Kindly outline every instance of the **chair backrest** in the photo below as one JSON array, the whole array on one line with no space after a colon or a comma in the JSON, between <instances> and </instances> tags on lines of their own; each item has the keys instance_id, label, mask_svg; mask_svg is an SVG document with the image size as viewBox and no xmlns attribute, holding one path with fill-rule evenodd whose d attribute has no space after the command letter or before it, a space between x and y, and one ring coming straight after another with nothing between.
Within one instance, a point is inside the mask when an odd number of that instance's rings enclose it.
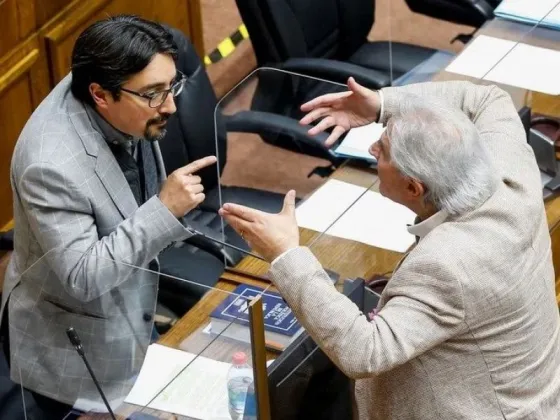
<instances>
[{"instance_id":1,"label":"chair backrest","mask_svg":"<svg viewBox=\"0 0 560 420\"><path fill-rule=\"evenodd\" d=\"M486 21L493 18L493 10L498 4L500 0L405 0L409 8L414 12L422 14L438 19L460 24L479 27Z\"/></svg>"},{"instance_id":2,"label":"chair backrest","mask_svg":"<svg viewBox=\"0 0 560 420\"><path fill-rule=\"evenodd\" d=\"M367 41L367 36L374 22L375 0L236 0L238 9L251 37L259 65L285 61L290 58L301 57L329 58L344 61Z\"/></svg>"},{"instance_id":3,"label":"chair backrest","mask_svg":"<svg viewBox=\"0 0 560 420\"><path fill-rule=\"evenodd\" d=\"M168 174L188 163L206 156L219 154L219 164L220 174L225 165L227 157L227 134L221 119L218 119L218 151L216 152L214 121L214 112L217 100L204 66L190 41L179 30L171 29L179 50L177 64L177 68L188 77L183 91L176 99L177 112L169 119L166 137L160 141L160 146ZM204 186L208 190L218 185L218 180L216 168L212 166L199 171Z\"/></svg>"}]
</instances>

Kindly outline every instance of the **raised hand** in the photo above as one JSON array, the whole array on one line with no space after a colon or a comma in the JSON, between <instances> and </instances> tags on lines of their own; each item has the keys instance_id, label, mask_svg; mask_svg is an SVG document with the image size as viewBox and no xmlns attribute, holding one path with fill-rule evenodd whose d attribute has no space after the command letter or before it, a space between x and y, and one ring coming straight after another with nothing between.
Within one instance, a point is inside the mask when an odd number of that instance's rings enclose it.
<instances>
[{"instance_id":1,"label":"raised hand","mask_svg":"<svg viewBox=\"0 0 560 420\"><path fill-rule=\"evenodd\" d=\"M268 261L271 262L284 252L299 245L299 230L297 224L295 213L295 191L291 190L285 197L283 209L278 213L274 214L264 212L236 204L226 203L219 212L226 220L247 242L251 248L262 256Z\"/></svg>"},{"instance_id":2,"label":"raised hand","mask_svg":"<svg viewBox=\"0 0 560 420\"><path fill-rule=\"evenodd\" d=\"M178 218L183 216L204 201L205 198L204 189L199 176L192 174L216 162L216 156L207 156L178 169L171 173L163 185L159 194L159 197L162 202L171 212L174 216Z\"/></svg>"},{"instance_id":3,"label":"raised hand","mask_svg":"<svg viewBox=\"0 0 560 420\"><path fill-rule=\"evenodd\" d=\"M326 94L318 97L302 105L301 110L308 113L300 120L301 124L307 125L321 118L323 119L315 126L307 132L311 135L315 135L329 128L335 126L324 144L331 146L345 132L352 128L362 126L378 120L380 109L380 101L379 94L359 84L351 77L348 81L347 85L349 90L345 92Z\"/></svg>"}]
</instances>

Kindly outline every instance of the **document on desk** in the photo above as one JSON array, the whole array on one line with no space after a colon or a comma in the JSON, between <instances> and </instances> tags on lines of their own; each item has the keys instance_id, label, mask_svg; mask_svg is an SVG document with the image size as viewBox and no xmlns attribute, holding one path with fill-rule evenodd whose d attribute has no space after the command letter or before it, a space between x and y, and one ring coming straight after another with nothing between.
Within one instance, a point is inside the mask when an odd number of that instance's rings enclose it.
<instances>
[{"instance_id":1,"label":"document on desk","mask_svg":"<svg viewBox=\"0 0 560 420\"><path fill-rule=\"evenodd\" d=\"M125 400L126 403L145 406L149 403L150 408L198 419L229 419L227 388L227 374L230 364L213 360L200 356L195 359L194 354L156 344L150 344L141 371L133 388ZM151 403L149 402L164 388L166 389ZM173 380L183 369L184 370L177 378Z\"/></svg>"},{"instance_id":2,"label":"document on desk","mask_svg":"<svg viewBox=\"0 0 560 420\"><path fill-rule=\"evenodd\" d=\"M350 129L341 143L334 151L338 156L344 157L357 158L372 162L376 162L376 159L369 153L369 149L372 144L379 140L385 128L382 124L376 123L374 122L363 126Z\"/></svg>"},{"instance_id":3,"label":"document on desk","mask_svg":"<svg viewBox=\"0 0 560 420\"><path fill-rule=\"evenodd\" d=\"M537 47L521 43L517 44L512 41L482 35L478 35L446 69L446 71L495 82L553 95L560 95L560 78L558 74L560 67L560 51Z\"/></svg>"},{"instance_id":4,"label":"document on desk","mask_svg":"<svg viewBox=\"0 0 560 420\"><path fill-rule=\"evenodd\" d=\"M554 29L560 29L560 4L558 0L540 0L536 1L522 0L502 0L498 7L494 10L494 14L499 17L506 19L534 25L538 23L541 26L548 27Z\"/></svg>"},{"instance_id":5,"label":"document on desk","mask_svg":"<svg viewBox=\"0 0 560 420\"><path fill-rule=\"evenodd\" d=\"M407 224L414 224L415 214L407 208L384 197L380 194L355 185L336 180L329 180L307 199L296 208L296 215L298 226L321 232L325 231L329 235L356 241L380 248L401 252L405 252L413 243L415 239L407 230Z\"/></svg>"}]
</instances>

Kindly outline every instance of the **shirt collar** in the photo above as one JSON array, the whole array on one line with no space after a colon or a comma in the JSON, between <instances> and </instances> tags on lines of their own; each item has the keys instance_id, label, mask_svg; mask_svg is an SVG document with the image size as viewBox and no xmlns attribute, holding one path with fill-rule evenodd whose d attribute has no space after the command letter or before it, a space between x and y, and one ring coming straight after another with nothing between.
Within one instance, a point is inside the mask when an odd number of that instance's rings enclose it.
<instances>
[{"instance_id":1,"label":"shirt collar","mask_svg":"<svg viewBox=\"0 0 560 420\"><path fill-rule=\"evenodd\" d=\"M85 108L93 128L100 132L107 142L111 144L121 144L127 147L130 147L136 139L132 136L124 133L115 128L92 107L85 103Z\"/></svg>"},{"instance_id":2,"label":"shirt collar","mask_svg":"<svg viewBox=\"0 0 560 420\"><path fill-rule=\"evenodd\" d=\"M419 221L418 217L414 225L408 225L407 229L409 233L414 235L421 239L430 233L434 229L446 221L449 215L445 210L441 210L436 213L425 220L418 222Z\"/></svg>"}]
</instances>

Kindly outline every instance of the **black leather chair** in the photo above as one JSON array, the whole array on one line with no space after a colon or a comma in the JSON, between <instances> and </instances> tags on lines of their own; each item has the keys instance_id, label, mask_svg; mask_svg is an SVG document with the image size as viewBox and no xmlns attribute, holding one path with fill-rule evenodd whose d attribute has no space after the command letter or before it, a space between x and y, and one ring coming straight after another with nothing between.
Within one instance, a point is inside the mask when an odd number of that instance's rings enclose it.
<instances>
[{"instance_id":1,"label":"black leather chair","mask_svg":"<svg viewBox=\"0 0 560 420\"><path fill-rule=\"evenodd\" d=\"M344 83L349 76L353 76L361 83L373 88L388 86L391 82L391 67L394 80L431 56L436 50L415 45L392 42L392 63L389 57L389 41L376 41L370 42L367 38L375 19L375 0L236 0L237 6L251 38L259 66L270 65L308 75L317 76Z\"/></svg>"},{"instance_id":2,"label":"black leather chair","mask_svg":"<svg viewBox=\"0 0 560 420\"><path fill-rule=\"evenodd\" d=\"M250 35L259 66L266 66L345 84L349 76L353 76L359 83L375 89L390 85L395 80L434 54L437 50L403 43L383 41L368 41L367 37L375 18L375 0L236 0L237 6ZM310 80L302 81L287 77L280 81L278 75L271 75L270 71L265 77L259 77L259 83L252 105L252 109L283 116L296 121L303 117L298 105L321 94L346 89ZM294 151L329 159L335 167L341 162L330 149L325 148L320 137L311 141L298 138L291 133L284 131L260 136L267 142Z\"/></svg>"},{"instance_id":3,"label":"black leather chair","mask_svg":"<svg viewBox=\"0 0 560 420\"><path fill-rule=\"evenodd\" d=\"M163 275L160 282L160 303L179 314L183 313L208 290L205 286L213 286L223 271L225 265L234 266L245 254L223 246L208 239L207 236L222 241L222 220L217 212L220 206L218 171L222 173L227 161L227 144L226 121L219 114L217 122L217 140L215 140L214 115L217 100L204 66L195 51L189 40L179 31L171 29L179 50L177 68L188 77L182 94L176 98L177 112L169 119L165 138L160 141L160 146L168 174L190 162L209 155L217 155L219 159L217 165L202 170L198 173L205 188L206 199L198 208L188 213L184 222L204 235L192 237L180 246L167 249L160 256L160 268ZM269 212L278 212L282 207L283 195L266 191L232 186L221 186L222 202L231 202L243 204ZM262 118L255 127L249 114L247 118L237 118L234 130L257 132L267 126ZM248 245L232 228L224 223L225 242L249 251ZM199 284L187 283L173 278L171 276L192 280Z\"/></svg>"},{"instance_id":4,"label":"black leather chair","mask_svg":"<svg viewBox=\"0 0 560 420\"><path fill-rule=\"evenodd\" d=\"M477 28L481 26L488 20L494 17L493 11L497 7L501 0L405 0L409 8L414 12L432 17L438 19L446 21L475 27Z\"/></svg>"},{"instance_id":5,"label":"black leather chair","mask_svg":"<svg viewBox=\"0 0 560 420\"><path fill-rule=\"evenodd\" d=\"M222 172L227 162L227 121L218 112L217 127L218 134L215 138L214 116L217 100L204 66L189 41L180 31L172 30L179 52L177 66L188 78L182 94L176 98L177 113L169 119L167 136L159 143L168 174L192 161L210 155L218 155L218 167L208 167L199 172L205 189L206 199L200 206L186 216L186 223L201 233L221 240L222 219L217 213L220 206L219 197L219 183L218 172ZM278 212L282 207L283 195L267 191L235 186L221 186L222 202L232 202L247 205L268 212ZM189 241L221 258L225 257L227 265L235 265L244 255L201 237L195 237ZM249 251L247 245L229 225L225 224L225 241ZM236 131L242 131L248 124L242 119L236 121ZM261 121L260 129L266 129L266 123ZM247 131L259 131L253 127L247 127Z\"/></svg>"},{"instance_id":6,"label":"black leather chair","mask_svg":"<svg viewBox=\"0 0 560 420\"><path fill-rule=\"evenodd\" d=\"M475 28L471 33L465 34L459 34L452 39L451 42L459 41L465 44L469 42L472 38L477 29L481 27L485 22L494 18L494 10L502 0L406 0L407 4L412 11L445 21L471 26Z\"/></svg>"}]
</instances>

